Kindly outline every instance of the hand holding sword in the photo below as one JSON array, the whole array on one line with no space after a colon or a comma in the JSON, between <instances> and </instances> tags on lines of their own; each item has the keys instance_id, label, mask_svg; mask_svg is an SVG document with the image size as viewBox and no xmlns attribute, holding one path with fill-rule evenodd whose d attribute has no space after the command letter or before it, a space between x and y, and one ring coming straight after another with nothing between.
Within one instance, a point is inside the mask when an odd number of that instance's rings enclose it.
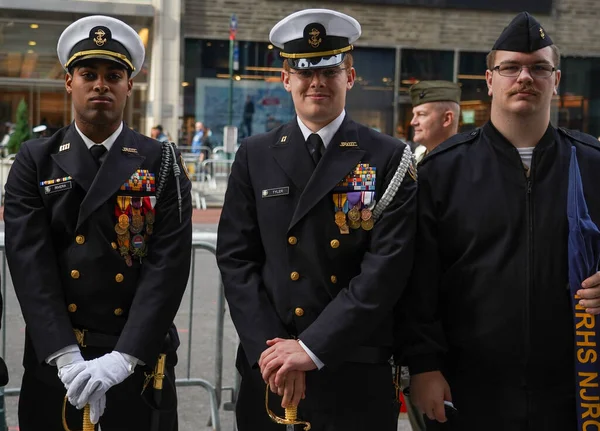
<instances>
[{"instance_id":1,"label":"hand holding sword","mask_svg":"<svg viewBox=\"0 0 600 431\"><path fill-rule=\"evenodd\" d=\"M294 431L294 424L305 424L305 430L310 430L310 423L297 420L297 407L301 399L305 398L305 372L316 369L316 365L296 340L288 340L277 338L267 341L268 348L264 351L259 360L259 365L263 379L267 385L265 399L267 412L273 421L286 425L288 431ZM275 393L283 397L281 406L286 409L285 419L275 415L268 407L268 396L269 388Z\"/></svg>"}]
</instances>

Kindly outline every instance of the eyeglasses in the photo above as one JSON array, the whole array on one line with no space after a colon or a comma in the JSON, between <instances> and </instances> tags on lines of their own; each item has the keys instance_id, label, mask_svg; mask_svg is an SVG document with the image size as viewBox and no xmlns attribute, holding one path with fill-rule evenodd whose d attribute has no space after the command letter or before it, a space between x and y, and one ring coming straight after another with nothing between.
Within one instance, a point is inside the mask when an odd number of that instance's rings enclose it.
<instances>
[{"instance_id":1,"label":"eyeglasses","mask_svg":"<svg viewBox=\"0 0 600 431\"><path fill-rule=\"evenodd\" d=\"M333 79L337 77L342 71L346 70L346 68L328 68L324 69L309 69L293 71L289 71L290 74L295 75L299 78L303 80L310 80L314 79L315 74L319 73L324 79Z\"/></svg>"},{"instance_id":2,"label":"eyeglasses","mask_svg":"<svg viewBox=\"0 0 600 431\"><path fill-rule=\"evenodd\" d=\"M496 71L501 75L507 77L518 77L524 68L527 68L532 76L536 78L546 78L551 76L554 71L556 71L556 68L548 64L523 65L510 63L506 63L493 67L495 68L491 69Z\"/></svg>"}]
</instances>

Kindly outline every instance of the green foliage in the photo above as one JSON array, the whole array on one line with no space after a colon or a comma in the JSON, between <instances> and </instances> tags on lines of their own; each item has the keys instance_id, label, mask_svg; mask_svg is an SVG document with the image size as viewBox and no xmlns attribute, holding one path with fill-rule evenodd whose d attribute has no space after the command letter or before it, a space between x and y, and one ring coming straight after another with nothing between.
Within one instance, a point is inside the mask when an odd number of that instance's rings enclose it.
<instances>
[{"instance_id":1,"label":"green foliage","mask_svg":"<svg viewBox=\"0 0 600 431\"><path fill-rule=\"evenodd\" d=\"M19 151L21 144L31 138L31 131L30 127L28 123L28 118L29 114L26 102L22 99L19 104L17 110L17 118L14 132L11 136L9 140L7 145L9 153L16 153Z\"/></svg>"}]
</instances>

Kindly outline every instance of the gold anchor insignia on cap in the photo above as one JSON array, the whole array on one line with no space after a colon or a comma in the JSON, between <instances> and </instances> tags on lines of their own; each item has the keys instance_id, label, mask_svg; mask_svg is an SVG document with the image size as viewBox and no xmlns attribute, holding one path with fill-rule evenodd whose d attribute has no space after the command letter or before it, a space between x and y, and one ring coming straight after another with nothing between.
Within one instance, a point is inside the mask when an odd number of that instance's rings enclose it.
<instances>
[{"instance_id":1,"label":"gold anchor insignia on cap","mask_svg":"<svg viewBox=\"0 0 600 431\"><path fill-rule=\"evenodd\" d=\"M318 48L322 41L322 40L323 39L319 38L320 32L315 28L314 28L308 33L311 36L308 40L309 45L313 47L314 48Z\"/></svg>"},{"instance_id":2,"label":"gold anchor insignia on cap","mask_svg":"<svg viewBox=\"0 0 600 431\"><path fill-rule=\"evenodd\" d=\"M94 41L97 46L103 46L106 42L107 41L104 37L106 33L101 29L99 29L94 33L96 36L96 38L94 38Z\"/></svg>"},{"instance_id":3,"label":"gold anchor insignia on cap","mask_svg":"<svg viewBox=\"0 0 600 431\"><path fill-rule=\"evenodd\" d=\"M540 33L541 38L544 39L545 39L545 33L543 29L543 28L540 27L539 31Z\"/></svg>"}]
</instances>

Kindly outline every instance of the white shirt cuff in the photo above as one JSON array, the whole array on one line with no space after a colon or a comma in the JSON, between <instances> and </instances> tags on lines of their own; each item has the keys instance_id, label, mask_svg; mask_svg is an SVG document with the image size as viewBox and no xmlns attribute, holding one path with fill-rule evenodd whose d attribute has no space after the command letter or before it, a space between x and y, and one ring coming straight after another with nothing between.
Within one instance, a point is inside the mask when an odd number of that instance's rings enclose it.
<instances>
[{"instance_id":1,"label":"white shirt cuff","mask_svg":"<svg viewBox=\"0 0 600 431\"><path fill-rule=\"evenodd\" d=\"M80 351L79 347L76 343L75 345L70 345L63 348L50 355L50 356L45 359L46 363L53 366L56 365L56 359L64 354L69 353L79 353Z\"/></svg>"},{"instance_id":2,"label":"white shirt cuff","mask_svg":"<svg viewBox=\"0 0 600 431\"><path fill-rule=\"evenodd\" d=\"M143 361L140 361L140 360L133 356L125 353L119 352L118 353L128 362L129 366L129 370L132 374L136 366L137 365Z\"/></svg>"},{"instance_id":3,"label":"white shirt cuff","mask_svg":"<svg viewBox=\"0 0 600 431\"><path fill-rule=\"evenodd\" d=\"M300 345L305 351L311 359L315 364L319 370L323 368L325 365L305 344L300 340L298 340L298 341Z\"/></svg>"}]
</instances>

